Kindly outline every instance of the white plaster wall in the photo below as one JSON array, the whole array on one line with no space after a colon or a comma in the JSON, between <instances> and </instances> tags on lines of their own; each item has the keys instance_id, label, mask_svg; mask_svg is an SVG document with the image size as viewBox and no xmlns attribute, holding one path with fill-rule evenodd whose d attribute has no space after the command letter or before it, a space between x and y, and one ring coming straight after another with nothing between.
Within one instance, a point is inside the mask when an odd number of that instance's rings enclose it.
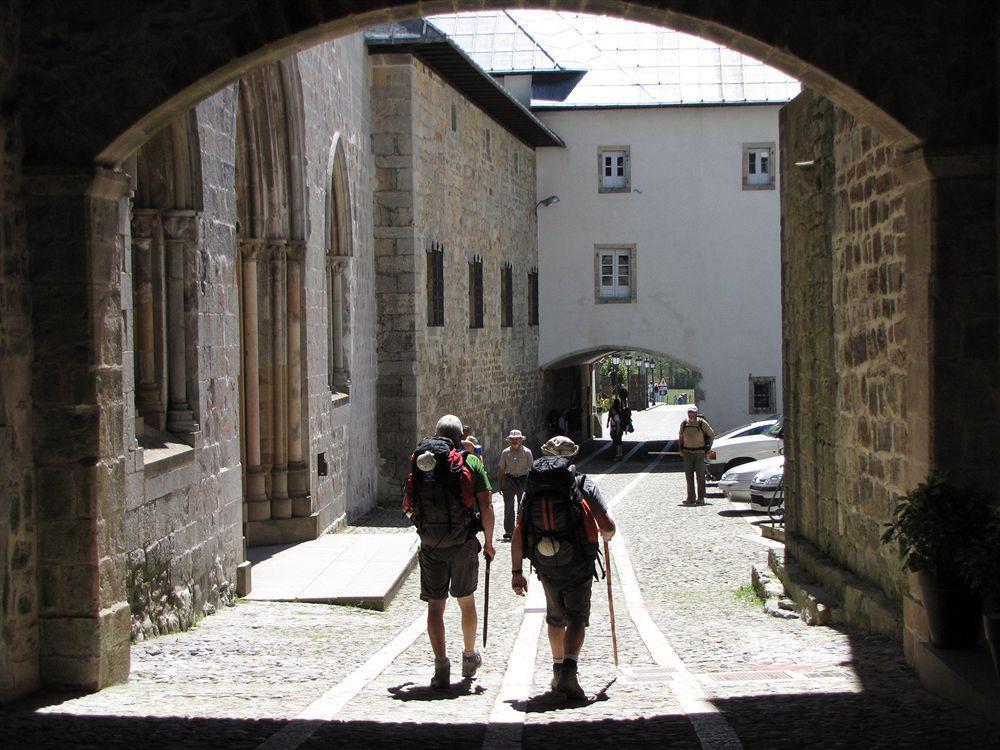
<instances>
[{"instance_id":1,"label":"white plaster wall","mask_svg":"<svg viewBox=\"0 0 1000 750\"><path fill-rule=\"evenodd\" d=\"M540 363L545 367L578 353L624 347L662 353L701 372L703 397L699 403L715 427L722 428L749 421L748 375L774 376L779 409L781 387L780 262L780 211L778 190L742 190L742 149L743 143L778 142L778 106L690 107L546 112L540 118L565 140L567 147L538 149L538 197L559 194L561 203L538 211L540 283ZM595 244L632 244L636 244L636 302L632 304L595 304ZM631 147L631 193L598 193L597 148L622 145Z\"/></svg>"}]
</instances>

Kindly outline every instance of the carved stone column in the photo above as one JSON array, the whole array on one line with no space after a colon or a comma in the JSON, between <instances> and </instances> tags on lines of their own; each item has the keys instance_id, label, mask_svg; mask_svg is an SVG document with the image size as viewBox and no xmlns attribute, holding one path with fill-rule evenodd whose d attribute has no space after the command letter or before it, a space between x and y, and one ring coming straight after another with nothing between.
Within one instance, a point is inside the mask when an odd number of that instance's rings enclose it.
<instances>
[{"instance_id":1,"label":"carved stone column","mask_svg":"<svg viewBox=\"0 0 1000 750\"><path fill-rule=\"evenodd\" d=\"M135 354L137 367L136 406L143 423L160 430L165 429L166 413L157 364L157 304L156 285L159 280L158 269L161 265L162 231L159 211L155 209L133 209L131 224L135 305L134 310Z\"/></svg>"},{"instance_id":2,"label":"carved stone column","mask_svg":"<svg viewBox=\"0 0 1000 750\"><path fill-rule=\"evenodd\" d=\"M256 240L243 240L239 248L242 261L242 316L243 342L244 438L245 456L247 521L267 520L272 516L266 490L266 474L261 464L258 304L258 261L261 250L261 242Z\"/></svg>"},{"instance_id":3,"label":"carved stone column","mask_svg":"<svg viewBox=\"0 0 1000 750\"><path fill-rule=\"evenodd\" d=\"M344 288L345 278L349 269L349 258L344 256L328 256L328 272L330 276L331 296L330 329L331 343L331 384L336 391L347 392L349 388L349 378L346 366L344 347L344 329L343 322Z\"/></svg>"},{"instance_id":4,"label":"carved stone column","mask_svg":"<svg viewBox=\"0 0 1000 750\"><path fill-rule=\"evenodd\" d=\"M302 280L305 243L301 241L289 241L287 258L288 394L287 430L288 434L288 490L291 501L292 515L296 517L309 516L312 511L310 494L308 466L304 460L302 420L302 333L301 324L303 312L302 307Z\"/></svg>"},{"instance_id":5,"label":"carved stone column","mask_svg":"<svg viewBox=\"0 0 1000 750\"><path fill-rule=\"evenodd\" d=\"M272 442L273 450L271 472L271 517L281 519L291 517L291 502L288 496L288 346L287 313L288 309L287 292L287 248L285 240L268 240L268 247L271 267L273 332L272 330L272 373L273 397Z\"/></svg>"},{"instance_id":6,"label":"carved stone column","mask_svg":"<svg viewBox=\"0 0 1000 750\"><path fill-rule=\"evenodd\" d=\"M165 236L167 262L166 297L167 301L168 381L169 405L167 415L167 429L175 433L192 433L200 430L189 403L187 391L187 374L186 327L184 299L185 271L185 258L187 254L197 252L200 235L198 214L193 211L172 210L164 213L163 225Z\"/></svg>"}]
</instances>

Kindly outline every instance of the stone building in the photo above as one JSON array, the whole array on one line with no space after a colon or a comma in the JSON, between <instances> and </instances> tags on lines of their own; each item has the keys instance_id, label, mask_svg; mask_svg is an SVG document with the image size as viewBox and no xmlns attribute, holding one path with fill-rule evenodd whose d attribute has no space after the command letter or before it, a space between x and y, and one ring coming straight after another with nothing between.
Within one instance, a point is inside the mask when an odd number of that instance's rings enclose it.
<instances>
[{"instance_id":1,"label":"stone building","mask_svg":"<svg viewBox=\"0 0 1000 750\"><path fill-rule=\"evenodd\" d=\"M410 211L419 212L417 175L375 173L366 54L358 30L420 14L410 0L290 3L250 0L184 4L26 3L2 0L0 4L0 523L0 697L5 700L43 684L95 689L125 678L133 619L131 608L166 597L169 607L148 617L182 620L188 602L218 603L235 573L245 506L248 535L309 533L376 498L378 381L375 243L372 192L389 178L413 185ZM997 7L984 2L873 3L678 2L674 0L592 0L586 10L626 16L701 36L768 62L829 100L805 98L789 107L784 118L782 275L785 412L800 410L788 455L790 549L814 560L874 627L897 618L908 658L928 681L943 662L928 649L919 585L896 572L872 533L899 494L942 467L991 489L997 486L998 351L997 204ZM392 226L413 254L414 288L425 282L428 241L451 253L483 253L484 284L502 260L511 261L515 294L529 257L494 244L459 249L448 228L425 215L422 229ZM423 389L415 369L398 373L398 388ZM416 61L403 68L412 86L430 77ZM415 295L398 309L416 319L424 311ZM473 9L475 2L432 3L434 11ZM526 371L524 360L511 354L507 374ZM254 517L237 495L253 487ZM394 280L406 292L406 259ZM552 6L575 11L581 2L557 0ZM130 570L149 564L138 584ZM355 444L369 459L351 461ZM506 159L522 147L505 143Z\"/></svg>"}]
</instances>

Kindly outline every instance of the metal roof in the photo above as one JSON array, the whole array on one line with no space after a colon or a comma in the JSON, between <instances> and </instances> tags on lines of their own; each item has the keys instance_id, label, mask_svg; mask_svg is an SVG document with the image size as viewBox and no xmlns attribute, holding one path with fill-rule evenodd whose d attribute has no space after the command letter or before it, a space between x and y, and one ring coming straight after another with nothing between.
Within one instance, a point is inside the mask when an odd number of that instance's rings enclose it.
<instances>
[{"instance_id":1,"label":"metal roof","mask_svg":"<svg viewBox=\"0 0 1000 750\"><path fill-rule=\"evenodd\" d=\"M366 32L366 43L370 53L408 53L421 61L498 123L527 145L534 147L549 146L565 146L564 142L528 109L514 98L447 36L425 20L398 22L375 27Z\"/></svg>"},{"instance_id":2,"label":"metal roof","mask_svg":"<svg viewBox=\"0 0 1000 750\"><path fill-rule=\"evenodd\" d=\"M496 75L524 70L529 52L536 71L568 69L587 71L578 84L562 99L548 98L551 94L537 89L531 103L534 108L692 104L783 103L796 96L802 87L795 79L757 60L704 39L657 26L603 16L542 10L518 10L514 11L489 11L430 17L431 22L454 39L478 64Z\"/></svg>"}]
</instances>

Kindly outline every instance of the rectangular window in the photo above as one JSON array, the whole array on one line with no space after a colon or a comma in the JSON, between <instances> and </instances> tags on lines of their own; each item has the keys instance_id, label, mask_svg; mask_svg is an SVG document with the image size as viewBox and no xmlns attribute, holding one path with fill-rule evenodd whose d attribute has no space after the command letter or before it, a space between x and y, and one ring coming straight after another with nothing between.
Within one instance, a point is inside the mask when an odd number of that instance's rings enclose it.
<instances>
[{"instance_id":1,"label":"rectangular window","mask_svg":"<svg viewBox=\"0 0 1000 750\"><path fill-rule=\"evenodd\" d=\"M774 166L774 143L761 143L757 144L743 144L743 190L773 189L775 185Z\"/></svg>"},{"instance_id":2,"label":"rectangular window","mask_svg":"<svg viewBox=\"0 0 1000 750\"><path fill-rule=\"evenodd\" d=\"M481 256L474 256L469 265L469 328L478 329L484 327L484 301L483 278L483 262Z\"/></svg>"},{"instance_id":3,"label":"rectangular window","mask_svg":"<svg viewBox=\"0 0 1000 750\"><path fill-rule=\"evenodd\" d=\"M427 326L444 326L444 275L443 271L444 249L440 243L431 243L427 250Z\"/></svg>"},{"instance_id":4,"label":"rectangular window","mask_svg":"<svg viewBox=\"0 0 1000 750\"><path fill-rule=\"evenodd\" d=\"M750 376L749 377L749 414L773 414L776 410L775 377L771 376Z\"/></svg>"},{"instance_id":5,"label":"rectangular window","mask_svg":"<svg viewBox=\"0 0 1000 750\"><path fill-rule=\"evenodd\" d=\"M595 282L597 302L635 302L635 245L628 246L597 246L595 255L596 265L596 278Z\"/></svg>"},{"instance_id":6,"label":"rectangular window","mask_svg":"<svg viewBox=\"0 0 1000 750\"><path fill-rule=\"evenodd\" d=\"M601 147L598 152L599 176L599 192L603 193L612 192L630 192L630 149L627 145L617 147Z\"/></svg>"},{"instance_id":7,"label":"rectangular window","mask_svg":"<svg viewBox=\"0 0 1000 750\"><path fill-rule=\"evenodd\" d=\"M534 326L539 325L539 276L537 268L529 272L529 325Z\"/></svg>"},{"instance_id":8,"label":"rectangular window","mask_svg":"<svg viewBox=\"0 0 1000 750\"><path fill-rule=\"evenodd\" d=\"M512 264L508 262L503 264L501 268L501 327L513 327L513 273Z\"/></svg>"}]
</instances>

